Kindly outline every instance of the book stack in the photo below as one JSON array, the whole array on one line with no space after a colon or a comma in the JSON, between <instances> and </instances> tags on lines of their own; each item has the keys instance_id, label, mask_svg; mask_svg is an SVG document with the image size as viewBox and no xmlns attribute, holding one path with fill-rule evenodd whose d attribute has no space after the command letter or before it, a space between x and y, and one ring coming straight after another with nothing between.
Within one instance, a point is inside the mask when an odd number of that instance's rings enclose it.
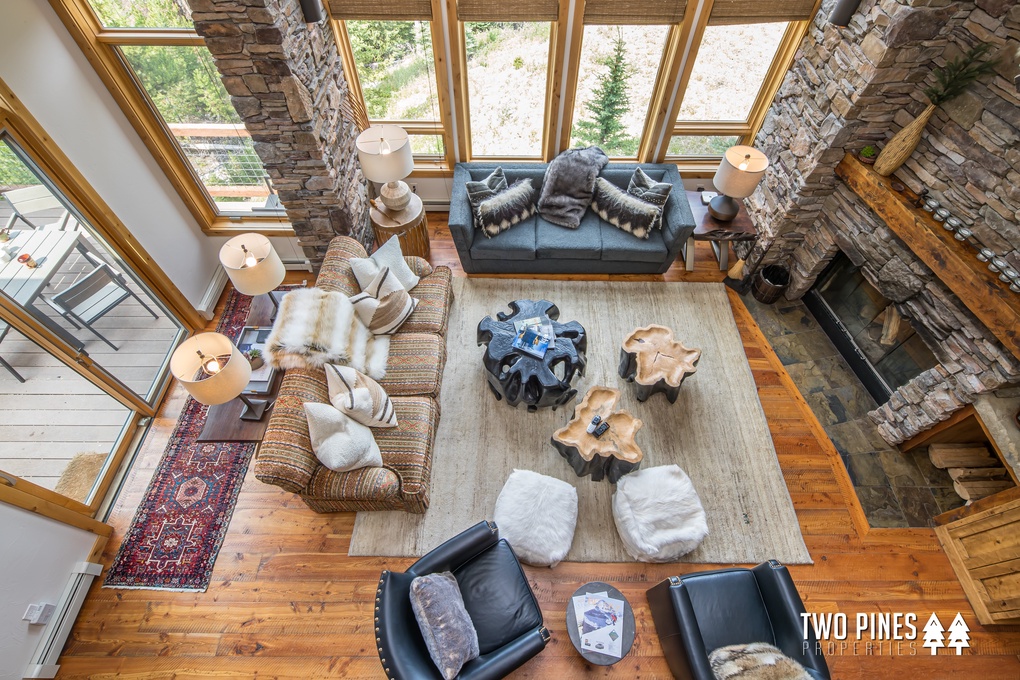
<instances>
[{"instance_id":1,"label":"book stack","mask_svg":"<svg viewBox=\"0 0 1020 680\"><path fill-rule=\"evenodd\" d=\"M514 348L537 358L544 358L546 352L555 339L551 320L547 317L534 317L515 321L514 325L517 336L513 342Z\"/></svg>"}]
</instances>

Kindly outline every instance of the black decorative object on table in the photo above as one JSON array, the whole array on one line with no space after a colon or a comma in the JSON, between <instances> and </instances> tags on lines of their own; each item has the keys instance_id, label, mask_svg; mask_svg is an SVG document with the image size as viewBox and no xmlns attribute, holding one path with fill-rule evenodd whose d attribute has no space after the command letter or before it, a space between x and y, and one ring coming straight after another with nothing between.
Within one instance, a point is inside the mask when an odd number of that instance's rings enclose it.
<instances>
[{"instance_id":1,"label":"black decorative object on table","mask_svg":"<svg viewBox=\"0 0 1020 680\"><path fill-rule=\"evenodd\" d=\"M559 309L550 301L518 300L509 303L510 313L498 312L495 319L487 316L478 324L477 343L487 345L483 358L487 381L496 398L514 407L523 402L531 412L546 407L556 408L573 400L577 390L570 385L576 373L583 375L586 364L585 350L587 345L586 330L577 322L559 323ZM528 355L514 348L513 343L518 334L513 321L546 316L551 322L554 336L542 358ZM562 366L562 378L556 373Z\"/></svg>"}]
</instances>

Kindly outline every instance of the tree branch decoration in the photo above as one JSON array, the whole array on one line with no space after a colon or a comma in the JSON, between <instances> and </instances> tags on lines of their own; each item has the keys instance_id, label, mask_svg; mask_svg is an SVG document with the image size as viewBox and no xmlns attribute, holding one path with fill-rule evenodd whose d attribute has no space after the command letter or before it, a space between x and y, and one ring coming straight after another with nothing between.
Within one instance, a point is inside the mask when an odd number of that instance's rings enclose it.
<instances>
[{"instance_id":1,"label":"tree branch decoration","mask_svg":"<svg viewBox=\"0 0 1020 680\"><path fill-rule=\"evenodd\" d=\"M971 84L983 76L994 72L997 60L986 57L993 47L989 43L980 43L962 55L947 62L945 66L934 70L936 84L925 88L924 92L928 97L932 104L938 106L958 96Z\"/></svg>"}]
</instances>

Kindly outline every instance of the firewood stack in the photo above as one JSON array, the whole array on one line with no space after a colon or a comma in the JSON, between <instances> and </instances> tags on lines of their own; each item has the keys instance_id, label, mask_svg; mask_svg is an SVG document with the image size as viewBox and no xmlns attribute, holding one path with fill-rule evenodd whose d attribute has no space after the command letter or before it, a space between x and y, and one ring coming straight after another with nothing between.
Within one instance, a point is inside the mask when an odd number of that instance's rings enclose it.
<instances>
[{"instance_id":1,"label":"firewood stack","mask_svg":"<svg viewBox=\"0 0 1020 680\"><path fill-rule=\"evenodd\" d=\"M959 496L969 502L989 496L1014 486L1008 472L998 457L984 443L938 443L929 445L929 456L933 465L939 468L946 469L954 482L954 489Z\"/></svg>"}]
</instances>

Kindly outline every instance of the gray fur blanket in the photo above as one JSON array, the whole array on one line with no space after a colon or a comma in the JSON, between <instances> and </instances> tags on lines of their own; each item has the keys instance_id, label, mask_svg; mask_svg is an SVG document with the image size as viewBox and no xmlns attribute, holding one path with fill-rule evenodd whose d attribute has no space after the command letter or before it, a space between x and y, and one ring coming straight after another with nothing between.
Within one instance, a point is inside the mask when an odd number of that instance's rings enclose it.
<instances>
[{"instance_id":1,"label":"gray fur blanket","mask_svg":"<svg viewBox=\"0 0 1020 680\"><path fill-rule=\"evenodd\" d=\"M599 148L593 146L581 149L569 149L561 153L551 161L546 171L538 204L538 211L544 219L554 224L572 229L576 229L592 200L595 182L598 175L608 162L608 156Z\"/></svg>"}]
</instances>

